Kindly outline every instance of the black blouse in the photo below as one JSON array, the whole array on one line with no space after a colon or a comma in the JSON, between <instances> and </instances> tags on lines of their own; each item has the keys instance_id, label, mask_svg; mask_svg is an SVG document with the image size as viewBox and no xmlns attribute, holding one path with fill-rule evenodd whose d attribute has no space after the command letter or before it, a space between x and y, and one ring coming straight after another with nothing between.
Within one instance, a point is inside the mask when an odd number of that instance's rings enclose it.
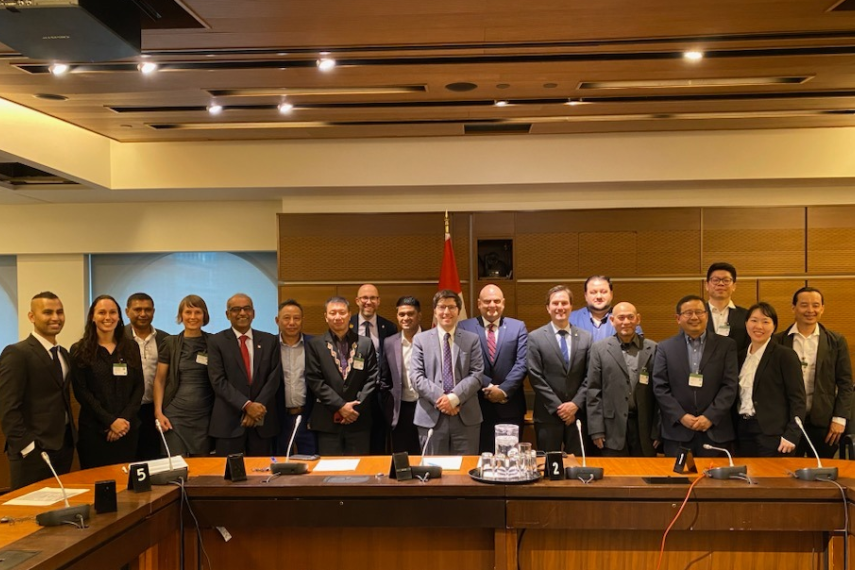
<instances>
[{"instance_id":1,"label":"black blouse","mask_svg":"<svg viewBox=\"0 0 855 570\"><path fill-rule=\"evenodd\" d=\"M118 345L111 355L104 346L98 346L94 363L90 366L80 367L76 357L76 347L72 348L72 361L71 370L74 393L81 406L79 422L80 426L95 426L106 432L117 418L122 418L130 422L132 428L139 427L138 412L144 392L144 378L141 363L138 359L128 362ZM127 376L114 375L115 364L125 364L127 368Z\"/></svg>"}]
</instances>

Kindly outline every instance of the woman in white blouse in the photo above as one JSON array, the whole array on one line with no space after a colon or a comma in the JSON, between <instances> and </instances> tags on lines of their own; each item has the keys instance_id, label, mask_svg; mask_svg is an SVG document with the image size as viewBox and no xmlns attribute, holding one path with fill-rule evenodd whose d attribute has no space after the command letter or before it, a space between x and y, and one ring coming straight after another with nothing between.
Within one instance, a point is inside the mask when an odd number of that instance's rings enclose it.
<instances>
[{"instance_id":1,"label":"woman in white blouse","mask_svg":"<svg viewBox=\"0 0 855 570\"><path fill-rule=\"evenodd\" d=\"M786 455L793 452L802 434L793 418L797 416L804 420L806 399L799 358L793 350L778 344L771 338L778 325L778 318L774 307L764 302L760 302L749 308L746 320L746 328L751 342L747 349L740 353L739 396L737 402L737 448L739 455L747 457L772 457Z\"/></svg>"}]
</instances>

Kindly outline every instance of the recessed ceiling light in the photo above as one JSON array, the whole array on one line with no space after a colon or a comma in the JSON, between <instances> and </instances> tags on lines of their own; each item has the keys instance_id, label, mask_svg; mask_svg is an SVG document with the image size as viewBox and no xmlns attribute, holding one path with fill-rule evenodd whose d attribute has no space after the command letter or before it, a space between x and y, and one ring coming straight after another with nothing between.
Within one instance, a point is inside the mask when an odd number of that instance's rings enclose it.
<instances>
[{"instance_id":1,"label":"recessed ceiling light","mask_svg":"<svg viewBox=\"0 0 855 570\"><path fill-rule=\"evenodd\" d=\"M329 52L321 52L320 57L317 61L317 66L322 72L327 72L333 69L336 65L336 60L330 57L329 56Z\"/></svg>"},{"instance_id":2,"label":"recessed ceiling light","mask_svg":"<svg viewBox=\"0 0 855 570\"><path fill-rule=\"evenodd\" d=\"M44 93L38 93L33 95L34 97L40 99L54 101L67 101L69 97L58 94Z\"/></svg>"},{"instance_id":3,"label":"recessed ceiling light","mask_svg":"<svg viewBox=\"0 0 855 570\"><path fill-rule=\"evenodd\" d=\"M278 109L281 114L288 114L293 110L294 106L290 103L286 101L282 101L278 106Z\"/></svg>"},{"instance_id":4,"label":"recessed ceiling light","mask_svg":"<svg viewBox=\"0 0 855 570\"><path fill-rule=\"evenodd\" d=\"M704 52L697 50L690 50L683 53L683 57L687 60L692 61L700 61L704 56Z\"/></svg>"},{"instance_id":5,"label":"recessed ceiling light","mask_svg":"<svg viewBox=\"0 0 855 570\"><path fill-rule=\"evenodd\" d=\"M494 104L498 107L503 107L508 105L510 103L506 100L496 100Z\"/></svg>"},{"instance_id":6,"label":"recessed ceiling light","mask_svg":"<svg viewBox=\"0 0 855 570\"><path fill-rule=\"evenodd\" d=\"M212 115L216 115L220 114L223 110L223 109L222 105L215 103L211 103L207 108L208 112Z\"/></svg>"},{"instance_id":7,"label":"recessed ceiling light","mask_svg":"<svg viewBox=\"0 0 855 570\"><path fill-rule=\"evenodd\" d=\"M49 68L50 73L58 76L67 73L70 69L69 65L61 63L53 63Z\"/></svg>"},{"instance_id":8,"label":"recessed ceiling light","mask_svg":"<svg viewBox=\"0 0 855 570\"><path fill-rule=\"evenodd\" d=\"M138 69L141 73L146 75L151 74L157 71L159 67L157 63L151 62L145 62L138 65Z\"/></svg>"}]
</instances>

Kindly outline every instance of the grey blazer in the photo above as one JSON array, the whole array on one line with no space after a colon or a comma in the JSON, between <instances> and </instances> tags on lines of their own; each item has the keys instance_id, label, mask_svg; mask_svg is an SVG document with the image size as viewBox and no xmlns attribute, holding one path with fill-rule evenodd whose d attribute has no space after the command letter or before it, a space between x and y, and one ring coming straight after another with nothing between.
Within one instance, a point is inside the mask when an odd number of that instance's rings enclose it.
<instances>
[{"instance_id":1,"label":"grey blazer","mask_svg":"<svg viewBox=\"0 0 855 570\"><path fill-rule=\"evenodd\" d=\"M557 415L558 406L572 400L584 414L587 369L592 340L592 334L571 325L570 358L569 367L565 362L551 324L548 323L529 334L527 355L530 381L535 394L533 413L535 423L564 423Z\"/></svg>"},{"instance_id":2,"label":"grey blazer","mask_svg":"<svg viewBox=\"0 0 855 570\"><path fill-rule=\"evenodd\" d=\"M435 403L443 394L441 357L438 333L440 329L435 328L418 334L414 337L409 372L409 377L420 396L415 410L414 425L426 428L433 428L439 420L441 412L435 407ZM455 332L452 350L455 385L452 392L460 399L460 411L459 416L463 424L469 426L481 424L483 419L477 395L482 387L482 383L484 367L479 338L476 334L463 330L458 327Z\"/></svg>"},{"instance_id":3,"label":"grey blazer","mask_svg":"<svg viewBox=\"0 0 855 570\"><path fill-rule=\"evenodd\" d=\"M626 443L627 420L629 415L629 398L634 396L642 449L647 456L655 456L655 449L651 443L658 438L658 424L656 420L657 407L652 390L652 373L657 344L650 340L644 340L642 347L638 354L638 371L646 369L648 374L648 381L647 385L637 382L633 394L629 373L618 338L613 336L596 343L592 346L588 370L586 396L588 431L592 438L605 437L605 447L615 450L623 449Z\"/></svg>"}]
</instances>

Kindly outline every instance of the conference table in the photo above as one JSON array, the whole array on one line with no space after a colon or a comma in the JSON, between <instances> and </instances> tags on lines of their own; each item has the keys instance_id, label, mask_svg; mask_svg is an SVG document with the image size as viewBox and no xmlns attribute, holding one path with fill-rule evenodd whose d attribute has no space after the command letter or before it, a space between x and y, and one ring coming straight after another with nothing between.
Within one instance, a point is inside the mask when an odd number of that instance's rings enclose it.
<instances>
[{"instance_id":1,"label":"conference table","mask_svg":"<svg viewBox=\"0 0 855 570\"><path fill-rule=\"evenodd\" d=\"M446 470L440 479L399 481L389 478L390 457L361 457L355 470L272 477L258 470L269 466L269 458L246 458L247 481L224 480L225 458L189 458L190 476L184 487L159 485L141 494L126 490L128 475L117 465L62 475L66 487L88 491L69 499L72 504L93 503L95 481L116 479L118 511L91 515L87 529L36 526L35 514L62 506L40 507L0 505L0 570L55 569L107 570L123 567L153 569L227 569L278 566L297 569L452 569L657 568L663 536L689 492L689 485L674 479L652 484L644 478L673 476L673 459L589 459L587 463L605 468L605 478L587 484L578 480L542 481L523 485L478 483L468 475L478 458L464 457L459 471ZM816 464L810 459L744 459L751 481L702 479L695 484L683 511L666 538L661 568L844 569L842 551L855 526L855 461L828 461L823 464L840 468L838 483L799 481L789 472ZM0 497L0 503L56 483L45 481ZM697 460L698 470L727 465L726 459Z\"/></svg>"}]
</instances>

